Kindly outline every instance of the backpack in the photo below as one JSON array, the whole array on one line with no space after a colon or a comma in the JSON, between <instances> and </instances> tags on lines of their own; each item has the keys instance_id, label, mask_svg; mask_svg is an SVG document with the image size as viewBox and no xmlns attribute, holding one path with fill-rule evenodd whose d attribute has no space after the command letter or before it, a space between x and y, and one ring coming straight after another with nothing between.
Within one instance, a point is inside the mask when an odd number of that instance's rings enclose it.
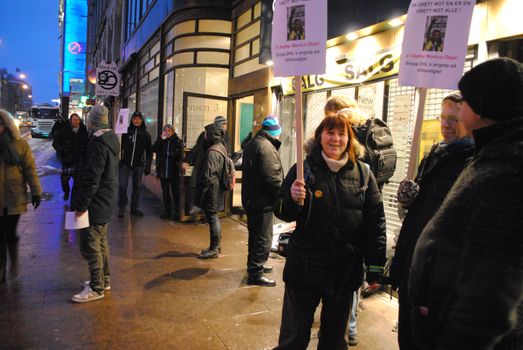
<instances>
[{"instance_id":1,"label":"backpack","mask_svg":"<svg viewBox=\"0 0 523 350\"><path fill-rule=\"evenodd\" d=\"M212 146L209 149L209 151L213 151L218 153L224 157L224 162L222 170L220 174L219 182L220 190L225 191L230 191L234 189L235 181L235 166L233 161L228 157L226 153L221 150L218 146Z\"/></svg>"},{"instance_id":2,"label":"backpack","mask_svg":"<svg viewBox=\"0 0 523 350\"><path fill-rule=\"evenodd\" d=\"M365 156L363 161L368 164L377 181L378 186L381 190L383 186L394 174L396 168L397 154L393 146L393 141L390 129L385 122L377 118L369 118L365 124L357 128L356 133L359 141L365 148Z\"/></svg>"}]
</instances>

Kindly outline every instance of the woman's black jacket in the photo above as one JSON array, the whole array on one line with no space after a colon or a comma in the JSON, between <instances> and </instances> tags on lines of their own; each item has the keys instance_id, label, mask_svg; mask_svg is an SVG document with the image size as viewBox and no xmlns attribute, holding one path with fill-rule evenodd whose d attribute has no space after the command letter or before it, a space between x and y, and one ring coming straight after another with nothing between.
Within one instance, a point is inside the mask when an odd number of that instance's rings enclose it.
<instances>
[{"instance_id":1,"label":"woman's black jacket","mask_svg":"<svg viewBox=\"0 0 523 350\"><path fill-rule=\"evenodd\" d=\"M359 161L356 166L350 161L337 173L330 171L317 146L306 159L304 165L307 196L303 207L299 207L293 200L289 190L296 177L296 164L292 167L282 185L282 199L275 209L276 216L285 221L297 221L297 227L290 240L286 264L284 271L284 281L295 285L340 293L353 292L363 283L363 263L368 267L367 280L374 282L382 271L385 260L386 242L386 231L384 209L380 193L374 177L366 165Z\"/></svg>"},{"instance_id":2,"label":"woman's black jacket","mask_svg":"<svg viewBox=\"0 0 523 350\"><path fill-rule=\"evenodd\" d=\"M173 134L172 136L166 139L158 138L152 147L152 152L157 153L156 164L156 170L157 176L161 179L165 179L173 181L178 181L181 175L180 168L180 162L182 158L183 147L181 139L179 138L177 134Z\"/></svg>"},{"instance_id":3,"label":"woman's black jacket","mask_svg":"<svg viewBox=\"0 0 523 350\"><path fill-rule=\"evenodd\" d=\"M419 193L415 200L408 208L408 212L402 225L391 266L391 284L405 288L408 281L408 275L416 243L423 229L439 208L456 180L473 154L474 150L473 142L468 137L453 142L442 148L435 145L426 157L421 161L415 181L419 186Z\"/></svg>"}]
</instances>

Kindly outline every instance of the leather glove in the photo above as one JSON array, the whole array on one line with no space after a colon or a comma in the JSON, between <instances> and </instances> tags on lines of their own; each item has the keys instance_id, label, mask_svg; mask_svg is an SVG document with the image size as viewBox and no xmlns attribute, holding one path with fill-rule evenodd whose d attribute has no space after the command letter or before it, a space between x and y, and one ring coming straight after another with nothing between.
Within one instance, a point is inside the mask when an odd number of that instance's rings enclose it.
<instances>
[{"instance_id":1,"label":"leather glove","mask_svg":"<svg viewBox=\"0 0 523 350\"><path fill-rule=\"evenodd\" d=\"M37 209L39 206L41 202L41 196L39 195L32 195L32 202L34 209Z\"/></svg>"}]
</instances>

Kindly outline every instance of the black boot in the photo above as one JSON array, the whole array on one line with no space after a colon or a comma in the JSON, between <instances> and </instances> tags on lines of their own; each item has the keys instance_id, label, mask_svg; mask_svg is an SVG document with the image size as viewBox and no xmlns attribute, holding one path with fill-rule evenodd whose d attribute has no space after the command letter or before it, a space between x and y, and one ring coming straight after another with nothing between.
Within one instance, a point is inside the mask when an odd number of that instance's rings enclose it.
<instances>
[{"instance_id":1,"label":"black boot","mask_svg":"<svg viewBox=\"0 0 523 350\"><path fill-rule=\"evenodd\" d=\"M220 237L211 237L211 244L208 250L203 250L199 257L200 259L217 258L219 257L219 253L221 252L220 241L221 241Z\"/></svg>"}]
</instances>

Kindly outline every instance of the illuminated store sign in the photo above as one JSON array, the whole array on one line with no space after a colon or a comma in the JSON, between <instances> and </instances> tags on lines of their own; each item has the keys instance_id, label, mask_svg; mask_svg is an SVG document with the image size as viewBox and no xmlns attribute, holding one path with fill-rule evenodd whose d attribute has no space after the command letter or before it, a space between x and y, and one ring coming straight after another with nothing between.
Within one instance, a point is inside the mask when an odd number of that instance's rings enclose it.
<instances>
[{"instance_id":1,"label":"illuminated store sign","mask_svg":"<svg viewBox=\"0 0 523 350\"><path fill-rule=\"evenodd\" d=\"M70 83L71 79L81 79L85 82L86 56L86 49L85 51L87 28L87 13L88 5L87 0L64 0L64 31L63 35L64 39L62 85L63 93L66 94L70 92Z\"/></svg>"}]
</instances>

